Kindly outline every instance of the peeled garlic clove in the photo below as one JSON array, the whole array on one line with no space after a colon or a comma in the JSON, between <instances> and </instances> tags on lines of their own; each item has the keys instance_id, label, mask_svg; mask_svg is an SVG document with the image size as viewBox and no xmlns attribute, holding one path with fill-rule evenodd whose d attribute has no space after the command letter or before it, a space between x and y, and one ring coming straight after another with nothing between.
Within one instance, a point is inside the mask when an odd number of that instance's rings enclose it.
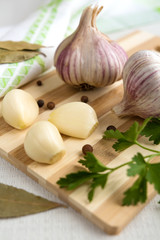
<instances>
[{"instance_id":1,"label":"peeled garlic clove","mask_svg":"<svg viewBox=\"0 0 160 240\"><path fill-rule=\"evenodd\" d=\"M63 141L61 136L59 133L58 129L51 123L47 121L39 121L34 124L28 131L24 141L24 148L27 155L32 159L38 162L43 163L51 164L59 160L63 157L65 153L65 149Z\"/></svg>"},{"instance_id":2,"label":"peeled garlic clove","mask_svg":"<svg viewBox=\"0 0 160 240\"><path fill-rule=\"evenodd\" d=\"M5 121L10 125L15 128L19 129L23 129L31 125L37 117L39 113L39 109L36 101L31 95L23 90L19 89L14 89L7 93L3 99L2 104L2 115Z\"/></svg>"},{"instance_id":3,"label":"peeled garlic clove","mask_svg":"<svg viewBox=\"0 0 160 240\"><path fill-rule=\"evenodd\" d=\"M75 86L82 89L88 89L96 87L102 87L113 84L117 80L121 79L122 75L122 71L127 58L125 51L115 42L111 40L105 35L98 30L96 26L96 18L99 13L103 7L96 6L88 6L83 12L79 25L76 31L70 36L63 41L58 47L55 54L54 59L54 64L59 75L67 84Z\"/></svg>"},{"instance_id":4,"label":"peeled garlic clove","mask_svg":"<svg viewBox=\"0 0 160 240\"><path fill-rule=\"evenodd\" d=\"M114 107L115 113L121 116L130 115L134 115L139 116L145 118L152 116L156 116L154 117L160 116L160 55L158 52L147 50L142 50L144 51L139 51L132 55L128 60L124 68L123 73L124 92L124 96L122 102L118 105Z\"/></svg>"},{"instance_id":5,"label":"peeled garlic clove","mask_svg":"<svg viewBox=\"0 0 160 240\"><path fill-rule=\"evenodd\" d=\"M86 103L78 102L70 102L72 103L68 103L61 106L55 110L50 114L49 121L53 123L58 129L60 132L66 135L74 137L81 138L85 139L86 138L94 131L98 124L98 122L96 114L93 108L87 104Z\"/></svg>"}]
</instances>

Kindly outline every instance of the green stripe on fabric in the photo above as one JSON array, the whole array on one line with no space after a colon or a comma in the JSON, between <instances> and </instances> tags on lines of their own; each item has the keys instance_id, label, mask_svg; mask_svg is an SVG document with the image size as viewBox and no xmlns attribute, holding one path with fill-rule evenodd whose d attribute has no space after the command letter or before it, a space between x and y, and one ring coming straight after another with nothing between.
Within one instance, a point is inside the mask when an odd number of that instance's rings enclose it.
<instances>
[{"instance_id":1,"label":"green stripe on fabric","mask_svg":"<svg viewBox=\"0 0 160 240\"><path fill-rule=\"evenodd\" d=\"M40 13L35 21L31 26L23 40L25 41L29 41L30 42L36 33L36 31L39 27L39 25L43 20L47 13L50 12L49 18L47 19L42 28L42 33L37 36L36 42L37 44L39 40L41 45L42 44L46 37L48 32L49 31L55 17L56 17L57 9L60 4L62 0L51 1L51 6L53 6L53 8L42 7ZM24 64L20 69L16 77L12 83L11 82L12 85L6 90L4 94L5 94L16 86L19 85L24 78L29 72L34 62L37 62L41 68L42 73L46 70L45 67L45 63L43 59L39 56L37 56L33 58L24 62ZM8 83L9 83L11 77L13 77L15 70L18 66L18 63L14 63L16 64L11 64L10 63L11 67L6 69L3 74L3 75L0 79L0 93L6 88Z\"/></svg>"},{"instance_id":2,"label":"green stripe on fabric","mask_svg":"<svg viewBox=\"0 0 160 240\"><path fill-rule=\"evenodd\" d=\"M5 76L8 77L12 77L13 76L16 69L14 68L8 68L5 72Z\"/></svg>"},{"instance_id":3,"label":"green stripe on fabric","mask_svg":"<svg viewBox=\"0 0 160 240\"><path fill-rule=\"evenodd\" d=\"M43 73L46 69L45 68L45 64L43 60L40 56L36 56L36 59L35 59L41 68L41 70Z\"/></svg>"},{"instance_id":4,"label":"green stripe on fabric","mask_svg":"<svg viewBox=\"0 0 160 240\"><path fill-rule=\"evenodd\" d=\"M13 86L15 86L19 85L23 77L24 76L17 76L12 83Z\"/></svg>"},{"instance_id":5,"label":"green stripe on fabric","mask_svg":"<svg viewBox=\"0 0 160 240\"><path fill-rule=\"evenodd\" d=\"M156 10L154 11L158 11L156 12L160 13L160 7L158 7L154 9Z\"/></svg>"},{"instance_id":6,"label":"green stripe on fabric","mask_svg":"<svg viewBox=\"0 0 160 240\"><path fill-rule=\"evenodd\" d=\"M42 8L42 11L45 11L46 14L46 9L49 9L50 13L51 12L49 17L45 22L42 28L35 41L34 42L34 43L41 44L43 43L46 38L47 34L49 31L54 19L55 19L57 13L57 9L60 4L63 1L61 0L55 0L57 1L52 1L44 8ZM36 56L34 59L40 66L43 73L45 70L45 63L43 59L39 56ZM34 25L33 23L32 27ZM51 11L50 9L51 7Z\"/></svg>"},{"instance_id":7,"label":"green stripe on fabric","mask_svg":"<svg viewBox=\"0 0 160 240\"><path fill-rule=\"evenodd\" d=\"M1 78L0 83L0 88L5 88L8 81L8 78Z\"/></svg>"},{"instance_id":8,"label":"green stripe on fabric","mask_svg":"<svg viewBox=\"0 0 160 240\"><path fill-rule=\"evenodd\" d=\"M49 3L48 3L46 7L52 7L53 6L58 5L63 1L61 0L53 0ZM67 0L68 2L72 0Z\"/></svg>"},{"instance_id":9,"label":"green stripe on fabric","mask_svg":"<svg viewBox=\"0 0 160 240\"><path fill-rule=\"evenodd\" d=\"M49 20L48 18L44 25L39 34L37 37L37 40L36 38L35 43L40 44L42 44L46 38L48 32L50 28L57 13L57 8L56 11L52 11L50 15Z\"/></svg>"},{"instance_id":10,"label":"green stripe on fabric","mask_svg":"<svg viewBox=\"0 0 160 240\"><path fill-rule=\"evenodd\" d=\"M13 86L9 86L5 92L4 95L5 95L10 91L15 88Z\"/></svg>"}]
</instances>

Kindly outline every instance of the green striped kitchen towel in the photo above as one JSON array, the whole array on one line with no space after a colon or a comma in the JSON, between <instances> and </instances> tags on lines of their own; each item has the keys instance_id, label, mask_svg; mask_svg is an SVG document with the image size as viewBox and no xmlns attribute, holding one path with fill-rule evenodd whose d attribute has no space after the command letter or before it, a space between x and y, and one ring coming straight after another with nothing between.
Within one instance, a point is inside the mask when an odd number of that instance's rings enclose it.
<instances>
[{"instance_id":1,"label":"green striped kitchen towel","mask_svg":"<svg viewBox=\"0 0 160 240\"><path fill-rule=\"evenodd\" d=\"M32 43L42 44L46 46L53 46L53 48L43 48L42 51L47 57L39 55L29 60L20 63L2 64L0 66L0 97L4 96L7 92L14 88L21 86L30 81L36 77L41 73L45 71L50 68L53 64L53 56L55 48L58 44L64 37L70 19L72 8L71 4L74 2L70 0L54 0L39 9L32 15L9 31L6 35L1 38L2 41L7 40L19 41L22 40Z\"/></svg>"}]
</instances>

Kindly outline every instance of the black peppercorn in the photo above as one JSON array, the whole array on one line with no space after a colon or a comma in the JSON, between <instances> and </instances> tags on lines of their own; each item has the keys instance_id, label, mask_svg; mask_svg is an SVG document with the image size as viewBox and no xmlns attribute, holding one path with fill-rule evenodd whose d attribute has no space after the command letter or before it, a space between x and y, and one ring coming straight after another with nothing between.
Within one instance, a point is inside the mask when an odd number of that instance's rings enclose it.
<instances>
[{"instance_id":1,"label":"black peppercorn","mask_svg":"<svg viewBox=\"0 0 160 240\"><path fill-rule=\"evenodd\" d=\"M47 104L47 108L51 110L55 107L55 103L53 102L48 102Z\"/></svg>"},{"instance_id":2,"label":"black peppercorn","mask_svg":"<svg viewBox=\"0 0 160 240\"><path fill-rule=\"evenodd\" d=\"M107 130L111 130L115 131L116 129L116 127L112 125L109 126L105 129Z\"/></svg>"},{"instance_id":3,"label":"black peppercorn","mask_svg":"<svg viewBox=\"0 0 160 240\"><path fill-rule=\"evenodd\" d=\"M87 103L89 99L88 98L87 96L82 96L81 98L81 102Z\"/></svg>"},{"instance_id":4,"label":"black peppercorn","mask_svg":"<svg viewBox=\"0 0 160 240\"><path fill-rule=\"evenodd\" d=\"M83 146L82 149L83 154L86 155L87 152L93 152L93 147L91 145L87 144Z\"/></svg>"},{"instance_id":5,"label":"black peppercorn","mask_svg":"<svg viewBox=\"0 0 160 240\"><path fill-rule=\"evenodd\" d=\"M44 105L44 101L41 99L37 101L37 103L40 108Z\"/></svg>"},{"instance_id":6,"label":"black peppercorn","mask_svg":"<svg viewBox=\"0 0 160 240\"><path fill-rule=\"evenodd\" d=\"M37 83L38 86L42 86L42 81L38 80Z\"/></svg>"}]
</instances>

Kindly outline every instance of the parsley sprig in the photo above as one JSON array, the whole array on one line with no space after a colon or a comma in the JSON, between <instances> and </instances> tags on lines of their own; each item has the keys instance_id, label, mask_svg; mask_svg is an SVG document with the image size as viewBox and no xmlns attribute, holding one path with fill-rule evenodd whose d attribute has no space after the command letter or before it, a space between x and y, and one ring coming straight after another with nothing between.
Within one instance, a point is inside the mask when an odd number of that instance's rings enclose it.
<instances>
[{"instance_id":1,"label":"parsley sprig","mask_svg":"<svg viewBox=\"0 0 160 240\"><path fill-rule=\"evenodd\" d=\"M115 131L111 129L104 132L103 139L116 139L116 141L112 147L117 151L122 151L135 144L142 148L152 152L152 154L144 156L139 152L134 155L131 160L114 168L111 168L104 165L91 153L89 151L84 157L84 159L80 159L79 162L81 165L85 167L84 170L68 174L64 178L60 178L57 183L61 188L65 188L68 190L72 190L87 182L90 187L88 195L88 200L92 202L96 188L100 186L102 189L106 186L109 175L118 169L128 165L127 174L130 177L137 176L137 178L131 187L126 191L124 193L123 205L135 205L139 203L139 202L144 203L147 198L147 182L154 185L155 190L160 194L160 163L150 163L151 159L156 156L160 156L160 151L154 150L142 145L137 139L141 136L145 136L149 138L149 141L153 141L155 145L160 143L160 118L149 118L145 119L142 125L135 121L129 129L125 132L120 132L117 128Z\"/></svg>"}]
</instances>

